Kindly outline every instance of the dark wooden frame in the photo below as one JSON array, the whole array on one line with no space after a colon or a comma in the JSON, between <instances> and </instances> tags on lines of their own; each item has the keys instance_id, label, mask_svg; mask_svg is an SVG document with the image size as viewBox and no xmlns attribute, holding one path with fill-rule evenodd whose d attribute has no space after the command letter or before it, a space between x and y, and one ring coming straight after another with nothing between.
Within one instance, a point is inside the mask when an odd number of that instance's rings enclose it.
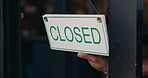
<instances>
[{"instance_id":1,"label":"dark wooden frame","mask_svg":"<svg viewBox=\"0 0 148 78\"><path fill-rule=\"evenodd\" d=\"M4 26L4 34L5 32L4 37L4 78L21 78L22 71L21 64L21 37L20 20L20 0L3 0L3 12L2 10L3 14L4 19L3 17L4 22L3 20Z\"/></svg>"},{"instance_id":2,"label":"dark wooden frame","mask_svg":"<svg viewBox=\"0 0 148 78\"><path fill-rule=\"evenodd\" d=\"M142 70L142 35L143 11L143 0L110 0L110 13L108 23L109 21L109 29L110 45L109 70L109 78L141 78Z\"/></svg>"},{"instance_id":3,"label":"dark wooden frame","mask_svg":"<svg viewBox=\"0 0 148 78\"><path fill-rule=\"evenodd\" d=\"M4 39L3 35L4 37L3 26L3 0L0 0L0 78L3 78L3 65L4 67L3 62L3 44Z\"/></svg>"}]
</instances>

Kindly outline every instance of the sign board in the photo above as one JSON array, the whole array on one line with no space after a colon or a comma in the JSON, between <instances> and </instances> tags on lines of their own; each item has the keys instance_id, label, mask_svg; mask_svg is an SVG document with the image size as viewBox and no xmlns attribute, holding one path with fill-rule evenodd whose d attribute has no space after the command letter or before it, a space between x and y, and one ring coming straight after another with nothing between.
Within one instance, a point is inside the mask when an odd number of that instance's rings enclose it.
<instances>
[{"instance_id":1,"label":"sign board","mask_svg":"<svg viewBox=\"0 0 148 78\"><path fill-rule=\"evenodd\" d=\"M46 14L42 16L44 17L43 18L45 25L48 37L51 49L55 50L59 50L73 52L83 52L87 53L100 55L109 56L109 43L107 29L105 17L104 15L69 15L59 14L61 15L55 14Z\"/></svg>"}]
</instances>

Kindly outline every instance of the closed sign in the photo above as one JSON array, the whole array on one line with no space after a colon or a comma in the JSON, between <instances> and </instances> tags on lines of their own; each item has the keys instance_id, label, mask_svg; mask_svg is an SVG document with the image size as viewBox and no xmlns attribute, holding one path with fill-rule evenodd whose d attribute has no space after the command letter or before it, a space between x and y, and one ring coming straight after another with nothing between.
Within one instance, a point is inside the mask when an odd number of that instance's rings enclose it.
<instances>
[{"instance_id":1,"label":"closed sign","mask_svg":"<svg viewBox=\"0 0 148 78\"><path fill-rule=\"evenodd\" d=\"M109 49L107 29L106 27L105 16L103 15L59 15L47 14L43 16L43 18L45 25L49 41L51 49L55 50L59 50L71 52L83 52L93 54L108 56L109 54Z\"/></svg>"}]
</instances>

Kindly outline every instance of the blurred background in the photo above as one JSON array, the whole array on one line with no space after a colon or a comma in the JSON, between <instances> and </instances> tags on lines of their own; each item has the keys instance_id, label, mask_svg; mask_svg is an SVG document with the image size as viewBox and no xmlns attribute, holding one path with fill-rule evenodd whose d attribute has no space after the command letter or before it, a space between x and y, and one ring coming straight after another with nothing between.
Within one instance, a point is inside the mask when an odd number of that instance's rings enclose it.
<instances>
[{"instance_id":1,"label":"blurred background","mask_svg":"<svg viewBox=\"0 0 148 78\"><path fill-rule=\"evenodd\" d=\"M143 35L144 33L143 42L143 58L148 58L148 0L144 0L144 24L143 22L144 26L144 28L143 26L144 30ZM148 77L142 77L144 78L148 78Z\"/></svg>"},{"instance_id":2,"label":"blurred background","mask_svg":"<svg viewBox=\"0 0 148 78\"><path fill-rule=\"evenodd\" d=\"M22 39L21 43L22 47L22 61L23 73L22 71L23 78L105 78L105 75L101 72L97 71L91 67L87 61L82 59L79 59L76 55L77 53L64 52L56 51L51 50L48 41L45 29L42 18L42 15L47 14L59 14L63 13L70 14L96 14L96 13L90 4L87 0L68 0L64 3L59 0L21 0L21 33ZM144 0L144 37L143 56L144 58L148 57L148 21L148 0ZM107 10L101 9L102 7L105 8L109 5L105 1L105 5L100 5L98 4L100 0L92 0L92 2L95 6L100 14L101 13L108 15L107 14ZM59 5L61 6L56 6Z\"/></svg>"},{"instance_id":3,"label":"blurred background","mask_svg":"<svg viewBox=\"0 0 148 78\"><path fill-rule=\"evenodd\" d=\"M144 40L143 53L143 57L148 57L148 0L144 0Z\"/></svg>"}]
</instances>

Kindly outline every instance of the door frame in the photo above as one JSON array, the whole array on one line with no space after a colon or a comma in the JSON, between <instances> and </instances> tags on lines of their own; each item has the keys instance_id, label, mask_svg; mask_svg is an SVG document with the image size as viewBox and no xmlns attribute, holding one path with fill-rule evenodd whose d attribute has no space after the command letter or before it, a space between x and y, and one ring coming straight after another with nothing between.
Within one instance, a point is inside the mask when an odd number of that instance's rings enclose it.
<instances>
[{"instance_id":1,"label":"door frame","mask_svg":"<svg viewBox=\"0 0 148 78\"><path fill-rule=\"evenodd\" d=\"M3 29L3 0L0 0L0 78L3 78L3 65L4 67L3 62L3 43L4 39L3 38L4 34Z\"/></svg>"},{"instance_id":2,"label":"door frame","mask_svg":"<svg viewBox=\"0 0 148 78\"><path fill-rule=\"evenodd\" d=\"M110 11L108 23L109 23L109 30L110 48L109 67L109 78L141 78L142 76L142 51L143 35L142 31L143 25L143 0L110 0Z\"/></svg>"}]
</instances>

